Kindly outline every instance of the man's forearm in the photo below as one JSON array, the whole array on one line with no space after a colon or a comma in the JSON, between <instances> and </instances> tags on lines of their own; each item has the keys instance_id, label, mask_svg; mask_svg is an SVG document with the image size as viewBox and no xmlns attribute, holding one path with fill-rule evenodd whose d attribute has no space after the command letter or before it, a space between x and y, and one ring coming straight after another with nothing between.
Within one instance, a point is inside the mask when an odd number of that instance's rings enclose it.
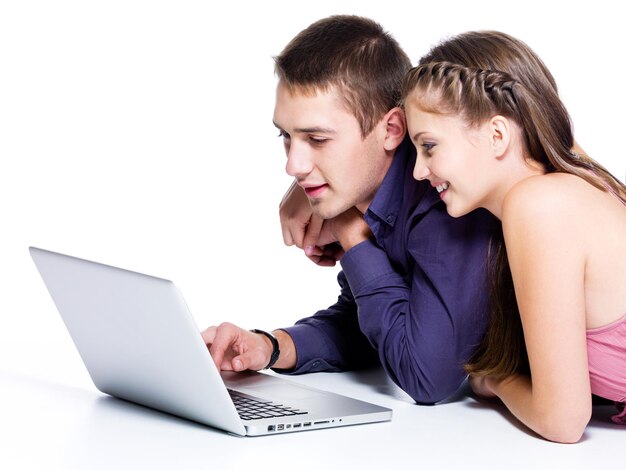
<instances>
[{"instance_id":1,"label":"man's forearm","mask_svg":"<svg viewBox=\"0 0 626 470\"><path fill-rule=\"evenodd\" d=\"M285 333L293 343L294 351L290 352L291 345L286 341L285 360L285 368L279 372L296 374L325 371L337 371L357 369L378 364L378 355L360 329L357 314L357 307L344 274L341 271L338 275L338 282L341 288L341 293L335 304L318 311L314 315L298 320L295 325L282 329L278 334Z\"/></svg>"}]
</instances>

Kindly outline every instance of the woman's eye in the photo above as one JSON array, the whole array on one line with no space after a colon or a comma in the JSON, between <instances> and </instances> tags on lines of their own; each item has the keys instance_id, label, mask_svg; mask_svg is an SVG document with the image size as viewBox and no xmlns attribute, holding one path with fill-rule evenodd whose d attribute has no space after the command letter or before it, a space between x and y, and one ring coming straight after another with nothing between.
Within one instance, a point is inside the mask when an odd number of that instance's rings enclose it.
<instances>
[{"instance_id":1,"label":"woman's eye","mask_svg":"<svg viewBox=\"0 0 626 470\"><path fill-rule=\"evenodd\" d=\"M435 146L435 144L433 143L426 142L421 144L422 148L423 148L428 152L430 152Z\"/></svg>"}]
</instances>

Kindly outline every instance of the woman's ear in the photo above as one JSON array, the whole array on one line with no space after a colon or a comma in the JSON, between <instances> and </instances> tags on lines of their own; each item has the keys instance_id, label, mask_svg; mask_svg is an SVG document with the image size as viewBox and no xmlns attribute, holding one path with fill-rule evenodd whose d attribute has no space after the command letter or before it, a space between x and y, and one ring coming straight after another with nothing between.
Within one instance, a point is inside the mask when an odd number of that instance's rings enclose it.
<instances>
[{"instance_id":1,"label":"woman's ear","mask_svg":"<svg viewBox=\"0 0 626 470\"><path fill-rule=\"evenodd\" d=\"M384 144L385 151L394 151L402 142L406 133L406 121L404 111L398 107L394 107L385 114L382 121L385 127Z\"/></svg>"},{"instance_id":2,"label":"woman's ear","mask_svg":"<svg viewBox=\"0 0 626 470\"><path fill-rule=\"evenodd\" d=\"M512 141L512 123L505 117L500 115L496 115L489 120L486 129L489 135L489 140L494 156L499 159L504 157L509 149Z\"/></svg>"}]
</instances>

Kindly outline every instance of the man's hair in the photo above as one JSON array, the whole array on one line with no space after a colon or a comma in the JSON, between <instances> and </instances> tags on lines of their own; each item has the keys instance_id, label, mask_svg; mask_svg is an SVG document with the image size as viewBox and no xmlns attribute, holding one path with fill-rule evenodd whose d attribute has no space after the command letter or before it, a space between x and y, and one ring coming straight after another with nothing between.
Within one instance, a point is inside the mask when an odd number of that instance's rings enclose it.
<instances>
[{"instance_id":1,"label":"man's hair","mask_svg":"<svg viewBox=\"0 0 626 470\"><path fill-rule=\"evenodd\" d=\"M275 57L275 71L280 81L292 91L312 95L320 91L325 92L335 86L349 109L359 122L363 138L367 136L384 115L399 103L401 87L404 75L411 67L410 60L394 38L377 23L367 18L348 15L337 15L328 17L315 22L295 36L279 55Z\"/></svg>"}]
</instances>

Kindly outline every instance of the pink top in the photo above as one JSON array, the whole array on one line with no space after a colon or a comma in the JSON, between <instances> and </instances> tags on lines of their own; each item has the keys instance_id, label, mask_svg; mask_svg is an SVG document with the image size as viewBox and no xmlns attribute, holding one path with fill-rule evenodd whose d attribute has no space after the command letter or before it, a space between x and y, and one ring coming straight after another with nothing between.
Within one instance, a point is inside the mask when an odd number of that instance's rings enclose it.
<instances>
[{"instance_id":1,"label":"pink top","mask_svg":"<svg viewBox=\"0 0 626 470\"><path fill-rule=\"evenodd\" d=\"M617 321L601 327L587 330L587 348L591 388L593 394L618 402L621 413L612 418L615 423L626 424L626 409L623 405L626 401L626 315Z\"/></svg>"}]
</instances>

